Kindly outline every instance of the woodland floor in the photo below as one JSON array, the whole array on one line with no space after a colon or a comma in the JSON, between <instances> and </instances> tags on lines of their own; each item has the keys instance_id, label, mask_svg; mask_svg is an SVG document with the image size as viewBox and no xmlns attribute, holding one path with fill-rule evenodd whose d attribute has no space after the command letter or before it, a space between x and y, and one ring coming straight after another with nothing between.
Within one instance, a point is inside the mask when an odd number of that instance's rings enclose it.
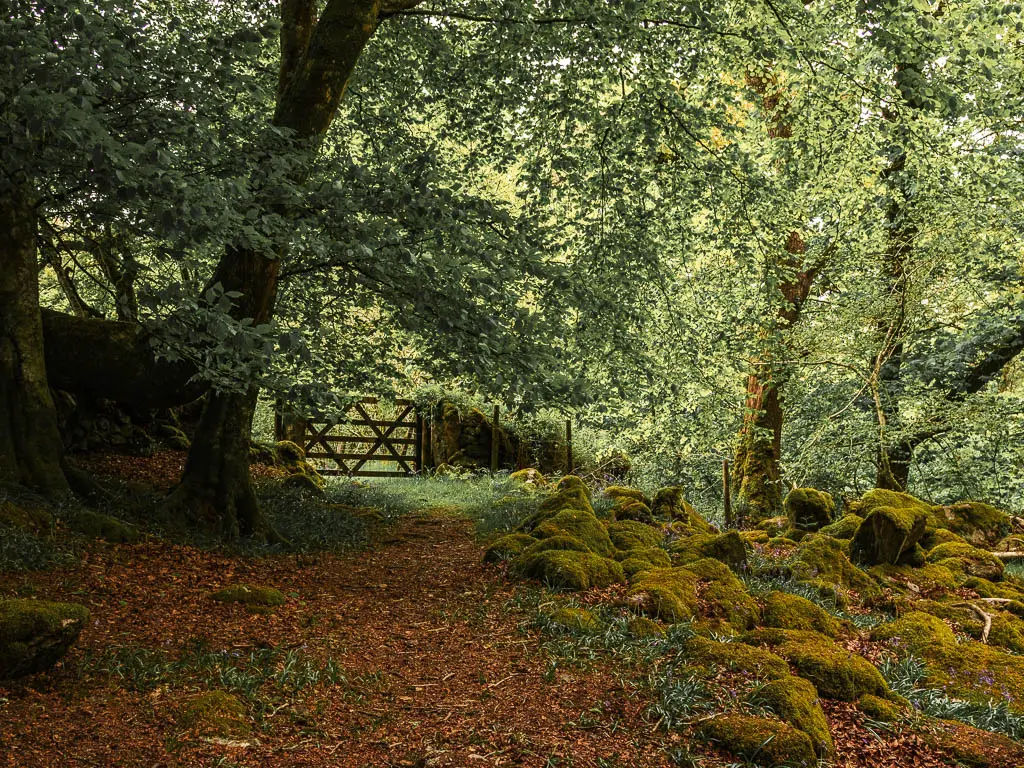
<instances>
[{"instance_id":1,"label":"woodland floor","mask_svg":"<svg viewBox=\"0 0 1024 768\"><path fill-rule=\"evenodd\" d=\"M482 565L483 546L474 538L472 524L451 507L437 507L406 516L368 551L340 556L241 558L158 541L118 546L95 542L74 568L0 575L0 597L16 595L86 603L93 621L71 653L53 671L0 687L0 767L163 766L668 766L667 749L681 741L679 733L665 734L645 713L651 702L640 681L643 673L612 661L581 665L552 665L538 633L530 628L531 611L515 600L534 587L509 583L498 568ZM343 675L330 681L308 679L290 689L266 683L248 701L252 735L220 741L184 731L178 725L181 711L198 693L218 687L211 674L174 677L154 659L180 659L196 648L244 660L261 649L288 654L317 669L331 659ZM926 745L916 733L868 731L852 706L833 703L827 709L842 766L937 766L950 764L943 752ZM210 600L212 590L239 583L277 587L289 596L286 604L263 613ZM708 768L731 763L697 748Z\"/></svg>"}]
</instances>

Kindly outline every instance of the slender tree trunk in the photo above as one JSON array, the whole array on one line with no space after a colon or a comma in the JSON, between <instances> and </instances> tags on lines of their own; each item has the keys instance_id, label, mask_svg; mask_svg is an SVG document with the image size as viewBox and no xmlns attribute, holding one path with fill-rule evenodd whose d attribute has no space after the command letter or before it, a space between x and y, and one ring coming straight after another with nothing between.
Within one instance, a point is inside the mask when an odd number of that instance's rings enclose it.
<instances>
[{"instance_id":1,"label":"slender tree trunk","mask_svg":"<svg viewBox=\"0 0 1024 768\"><path fill-rule=\"evenodd\" d=\"M747 379L746 412L734 454L732 479L733 515L738 527L777 515L781 508L783 498L780 466L783 413L777 384L764 374L750 374Z\"/></svg>"},{"instance_id":2,"label":"slender tree trunk","mask_svg":"<svg viewBox=\"0 0 1024 768\"><path fill-rule=\"evenodd\" d=\"M62 495L70 490L62 466L63 449L59 435L56 412L47 383L38 287L38 271L36 245L37 216L25 188L11 187L0 196L0 482L27 486L49 495Z\"/></svg>"}]
</instances>

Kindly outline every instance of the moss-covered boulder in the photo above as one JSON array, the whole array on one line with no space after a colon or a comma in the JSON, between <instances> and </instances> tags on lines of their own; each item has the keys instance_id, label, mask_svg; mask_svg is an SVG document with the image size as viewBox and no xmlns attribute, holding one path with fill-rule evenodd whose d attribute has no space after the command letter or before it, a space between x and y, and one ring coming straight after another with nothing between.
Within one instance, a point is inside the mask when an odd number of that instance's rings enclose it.
<instances>
[{"instance_id":1,"label":"moss-covered boulder","mask_svg":"<svg viewBox=\"0 0 1024 768\"><path fill-rule=\"evenodd\" d=\"M756 631L744 636L744 641L766 643L778 655L784 658L796 669L799 676L812 682L822 697L853 702L866 694L870 694L887 697L891 696L887 683L875 666L859 655L851 652L821 633L793 630L770 629Z\"/></svg>"},{"instance_id":2,"label":"moss-covered boulder","mask_svg":"<svg viewBox=\"0 0 1024 768\"><path fill-rule=\"evenodd\" d=\"M664 539L664 532L659 528L634 521L624 520L608 524L607 532L615 548L624 551L658 547Z\"/></svg>"},{"instance_id":3,"label":"moss-covered boulder","mask_svg":"<svg viewBox=\"0 0 1024 768\"><path fill-rule=\"evenodd\" d=\"M81 605L29 599L0 600L0 679L16 678L46 670L63 657L76 640L89 619L89 610Z\"/></svg>"},{"instance_id":4,"label":"moss-covered boulder","mask_svg":"<svg viewBox=\"0 0 1024 768\"><path fill-rule=\"evenodd\" d=\"M791 528L804 531L816 531L832 522L836 507L833 497L826 492L811 488L795 488L786 495L783 505Z\"/></svg>"},{"instance_id":5,"label":"moss-covered boulder","mask_svg":"<svg viewBox=\"0 0 1024 768\"><path fill-rule=\"evenodd\" d=\"M76 532L93 539L99 539L114 543L128 544L137 542L142 539L142 535L138 529L129 524L110 516L86 510L80 510L71 516L68 521L69 527Z\"/></svg>"},{"instance_id":6,"label":"moss-covered boulder","mask_svg":"<svg viewBox=\"0 0 1024 768\"><path fill-rule=\"evenodd\" d=\"M761 688L757 693L757 701L766 706L785 722L803 732L809 737L816 755L820 758L825 758L834 753L834 745L828 723L818 699L818 693L813 684L806 680L792 675L787 675L771 682Z\"/></svg>"},{"instance_id":7,"label":"moss-covered boulder","mask_svg":"<svg viewBox=\"0 0 1024 768\"><path fill-rule=\"evenodd\" d=\"M305 464L306 458L305 452L302 447L291 441L284 440L275 444L274 449L274 457L277 463L285 468L292 467L298 467Z\"/></svg>"},{"instance_id":8,"label":"moss-covered boulder","mask_svg":"<svg viewBox=\"0 0 1024 768\"><path fill-rule=\"evenodd\" d=\"M958 766L966 766L970 768L1000 768L1004 766L1018 768L1024 765L1024 745L1004 735L957 722L937 720L932 727L921 734L925 742L949 754Z\"/></svg>"},{"instance_id":9,"label":"moss-covered boulder","mask_svg":"<svg viewBox=\"0 0 1024 768\"><path fill-rule=\"evenodd\" d=\"M862 517L852 514L847 514L834 522L821 528L819 532L824 535L837 539L847 540L852 539L863 521Z\"/></svg>"},{"instance_id":10,"label":"moss-covered boulder","mask_svg":"<svg viewBox=\"0 0 1024 768\"><path fill-rule=\"evenodd\" d=\"M956 691L956 697L982 703L991 698L1006 702L1015 712L1024 711L1024 657L972 640L959 641L949 625L941 619L927 613L917 611L906 614L901 618L874 628L871 639L889 644L895 649L921 657L927 664L927 673L923 683L931 687Z\"/></svg>"},{"instance_id":11,"label":"moss-covered boulder","mask_svg":"<svg viewBox=\"0 0 1024 768\"><path fill-rule=\"evenodd\" d=\"M513 568L522 576L539 580L551 587L572 590L584 590L594 587L606 587L612 584L624 582L625 578L621 565L616 561L588 552L557 550L548 550L529 557L524 554L512 561Z\"/></svg>"},{"instance_id":12,"label":"moss-covered boulder","mask_svg":"<svg viewBox=\"0 0 1024 768\"><path fill-rule=\"evenodd\" d=\"M784 533L790 526L790 522L787 516L778 516L763 520L756 524L755 529L760 530L765 532L769 538L774 538Z\"/></svg>"},{"instance_id":13,"label":"moss-covered boulder","mask_svg":"<svg viewBox=\"0 0 1024 768\"><path fill-rule=\"evenodd\" d=\"M601 625L597 617L591 612L582 608L567 606L562 606L551 612L548 616L549 624L568 632L591 632L599 630Z\"/></svg>"},{"instance_id":14,"label":"moss-covered boulder","mask_svg":"<svg viewBox=\"0 0 1024 768\"><path fill-rule=\"evenodd\" d=\"M924 534L931 510L930 506L907 494L879 489L875 489L865 494L855 507L864 519L853 538L850 548L851 559L855 562L867 564L897 563L904 554L912 551Z\"/></svg>"},{"instance_id":15,"label":"moss-covered boulder","mask_svg":"<svg viewBox=\"0 0 1024 768\"><path fill-rule=\"evenodd\" d=\"M956 580L953 573L947 567L931 564L926 564L917 568L907 565L878 565L870 568L869 573L885 586L908 595L912 599L948 594L957 588Z\"/></svg>"},{"instance_id":16,"label":"moss-covered boulder","mask_svg":"<svg viewBox=\"0 0 1024 768\"><path fill-rule=\"evenodd\" d=\"M234 696L223 691L218 690L201 694L190 701L182 708L177 721L179 728L202 736L233 739L243 738L251 733L251 727L246 717L247 711L245 705Z\"/></svg>"},{"instance_id":17,"label":"moss-covered boulder","mask_svg":"<svg viewBox=\"0 0 1024 768\"><path fill-rule=\"evenodd\" d=\"M728 752L765 768L804 766L815 765L816 757L810 737L805 733L779 720L735 714L728 714L718 716L701 724L696 732Z\"/></svg>"},{"instance_id":18,"label":"moss-covered boulder","mask_svg":"<svg viewBox=\"0 0 1024 768\"><path fill-rule=\"evenodd\" d=\"M625 600L629 606L649 616L671 623L693 618L697 612L697 577L692 571L679 567L646 570L638 574Z\"/></svg>"},{"instance_id":19,"label":"moss-covered boulder","mask_svg":"<svg viewBox=\"0 0 1024 768\"><path fill-rule=\"evenodd\" d=\"M740 631L754 627L760 618L760 606L748 592L743 584L725 564L715 559L705 558L684 566L698 576L699 607L701 619L714 628L724 628Z\"/></svg>"},{"instance_id":20,"label":"moss-covered boulder","mask_svg":"<svg viewBox=\"0 0 1024 768\"><path fill-rule=\"evenodd\" d=\"M865 694L856 703L857 708L870 719L882 722L896 722L905 714L902 707L890 700L871 694Z\"/></svg>"},{"instance_id":21,"label":"moss-covered boulder","mask_svg":"<svg viewBox=\"0 0 1024 768\"><path fill-rule=\"evenodd\" d=\"M593 552L604 557L613 557L615 550L605 525L591 512L573 509L564 509L536 527L531 534L536 538L543 539L558 536L569 536L582 542Z\"/></svg>"},{"instance_id":22,"label":"moss-covered boulder","mask_svg":"<svg viewBox=\"0 0 1024 768\"><path fill-rule=\"evenodd\" d=\"M627 631L632 638L642 640L663 637L666 632L663 625L644 616L636 616L629 619L627 626Z\"/></svg>"},{"instance_id":23,"label":"moss-covered boulder","mask_svg":"<svg viewBox=\"0 0 1024 768\"><path fill-rule=\"evenodd\" d=\"M763 598L762 621L765 626L787 629L816 631L829 637L834 637L838 634L840 626L838 621L812 602L800 596L777 591L768 594Z\"/></svg>"},{"instance_id":24,"label":"moss-covered boulder","mask_svg":"<svg viewBox=\"0 0 1024 768\"><path fill-rule=\"evenodd\" d=\"M841 542L825 536L817 535L801 543L794 553L791 569L794 578L816 584L827 584L856 592L862 597L873 596L879 592L878 586L867 573L854 565L848 557Z\"/></svg>"},{"instance_id":25,"label":"moss-covered boulder","mask_svg":"<svg viewBox=\"0 0 1024 768\"><path fill-rule=\"evenodd\" d=\"M667 552L657 547L637 549L623 553L624 557L620 561L625 575L631 580L642 572L658 568L666 568L671 566L671 561Z\"/></svg>"},{"instance_id":26,"label":"moss-covered boulder","mask_svg":"<svg viewBox=\"0 0 1024 768\"><path fill-rule=\"evenodd\" d=\"M48 510L38 505L8 501L0 501L0 524L18 528L33 533L42 533L49 529L53 522L53 517Z\"/></svg>"},{"instance_id":27,"label":"moss-covered boulder","mask_svg":"<svg viewBox=\"0 0 1024 768\"><path fill-rule=\"evenodd\" d=\"M963 501L952 505L935 507L932 511L932 522L936 527L952 531L969 543L977 547L993 547L1010 531L1010 516L1007 512L989 504L973 501Z\"/></svg>"},{"instance_id":28,"label":"moss-covered boulder","mask_svg":"<svg viewBox=\"0 0 1024 768\"><path fill-rule=\"evenodd\" d=\"M226 587L211 594L210 598L215 601L225 603L237 603L249 606L272 607L281 605L286 602L286 597L282 592L274 588L248 585L243 584Z\"/></svg>"},{"instance_id":29,"label":"moss-covered boulder","mask_svg":"<svg viewBox=\"0 0 1024 768\"><path fill-rule=\"evenodd\" d=\"M511 533L497 539L487 549L484 556L484 562L495 563L510 560L523 553L525 549L538 541L534 537L521 533Z\"/></svg>"},{"instance_id":30,"label":"moss-covered boulder","mask_svg":"<svg viewBox=\"0 0 1024 768\"><path fill-rule=\"evenodd\" d=\"M513 472L509 475L509 479L528 487L538 489L548 488L550 484L546 477L538 470L534 468L525 468Z\"/></svg>"},{"instance_id":31,"label":"moss-covered boulder","mask_svg":"<svg viewBox=\"0 0 1024 768\"><path fill-rule=\"evenodd\" d=\"M768 650L741 642L722 642L700 636L695 636L686 641L684 648L688 666L706 670L717 668L741 672L760 680L775 680L789 676L789 667L785 660Z\"/></svg>"},{"instance_id":32,"label":"moss-covered boulder","mask_svg":"<svg viewBox=\"0 0 1024 768\"><path fill-rule=\"evenodd\" d=\"M685 499L683 488L676 486L659 489L652 502L651 509L655 518L668 521L675 521L679 524L675 528L676 532L691 535L697 533L716 533L715 528L705 521Z\"/></svg>"},{"instance_id":33,"label":"moss-covered boulder","mask_svg":"<svg viewBox=\"0 0 1024 768\"><path fill-rule=\"evenodd\" d=\"M570 482L563 485L564 478L553 492L549 494L539 506L537 511L526 518L517 529L521 532L530 533L545 522L566 510L574 510L587 513L593 517L594 511L590 501L589 492L585 485Z\"/></svg>"},{"instance_id":34,"label":"moss-covered boulder","mask_svg":"<svg viewBox=\"0 0 1024 768\"><path fill-rule=\"evenodd\" d=\"M986 550L976 548L967 543L951 542L936 546L927 555L928 562L945 567L953 573L962 577L972 576L986 579L990 581L998 581L1003 577L1004 565L1000 559Z\"/></svg>"},{"instance_id":35,"label":"moss-covered boulder","mask_svg":"<svg viewBox=\"0 0 1024 768\"><path fill-rule=\"evenodd\" d=\"M616 505L630 501L638 502L649 508L652 502L650 498L639 489L622 486L607 486L603 492L605 496L614 500Z\"/></svg>"},{"instance_id":36,"label":"moss-covered boulder","mask_svg":"<svg viewBox=\"0 0 1024 768\"><path fill-rule=\"evenodd\" d=\"M743 538L738 531L729 531L723 534L698 534L674 541L669 549L675 562L682 564L706 558L711 558L723 562L735 571L740 572L747 566L747 548Z\"/></svg>"}]
</instances>

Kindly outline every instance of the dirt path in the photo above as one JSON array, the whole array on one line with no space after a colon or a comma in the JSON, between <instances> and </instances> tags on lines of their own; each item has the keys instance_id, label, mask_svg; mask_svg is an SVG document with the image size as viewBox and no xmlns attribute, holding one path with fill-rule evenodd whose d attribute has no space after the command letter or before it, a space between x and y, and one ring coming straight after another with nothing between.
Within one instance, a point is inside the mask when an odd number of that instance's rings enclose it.
<instances>
[{"instance_id":1,"label":"dirt path","mask_svg":"<svg viewBox=\"0 0 1024 768\"><path fill-rule=\"evenodd\" d=\"M666 766L661 739L641 716L645 705L608 669L558 669L552 674L535 638L518 629L525 616L506 609L514 588L483 563L468 522L441 508L406 518L377 549L305 563L284 557L255 560L232 558L161 543L94 549L76 569L0 579L0 592L84 602L93 612L93 623L63 667L22 684L0 687L0 766L499 766ZM198 641L210 649L244 655L258 648L296 649L321 663L330 657L343 670L347 683L312 687L271 707L242 747L213 744L182 734L176 722L182 707L199 689L160 683L143 692L127 690L108 674L84 674L90 656L114 647L164 649L173 657ZM287 604L265 615L209 600L209 592L234 582L275 586L290 596Z\"/></svg>"}]
</instances>

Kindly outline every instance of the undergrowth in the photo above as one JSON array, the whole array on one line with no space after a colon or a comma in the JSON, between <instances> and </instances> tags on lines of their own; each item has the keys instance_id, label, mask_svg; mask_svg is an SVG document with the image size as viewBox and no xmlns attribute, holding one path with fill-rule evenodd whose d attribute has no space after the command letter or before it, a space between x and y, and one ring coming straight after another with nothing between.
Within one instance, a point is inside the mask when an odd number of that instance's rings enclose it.
<instances>
[{"instance_id":1,"label":"undergrowth","mask_svg":"<svg viewBox=\"0 0 1024 768\"><path fill-rule=\"evenodd\" d=\"M959 721L981 729L1002 734L1018 740L1024 739L1024 716L1011 711L1005 702L991 699L986 702L970 702L949 696L947 691L919 686L920 681L927 675L927 667L922 659L909 655L900 659L888 658L879 665L879 669L894 692L908 699L919 712L932 717Z\"/></svg>"}]
</instances>

